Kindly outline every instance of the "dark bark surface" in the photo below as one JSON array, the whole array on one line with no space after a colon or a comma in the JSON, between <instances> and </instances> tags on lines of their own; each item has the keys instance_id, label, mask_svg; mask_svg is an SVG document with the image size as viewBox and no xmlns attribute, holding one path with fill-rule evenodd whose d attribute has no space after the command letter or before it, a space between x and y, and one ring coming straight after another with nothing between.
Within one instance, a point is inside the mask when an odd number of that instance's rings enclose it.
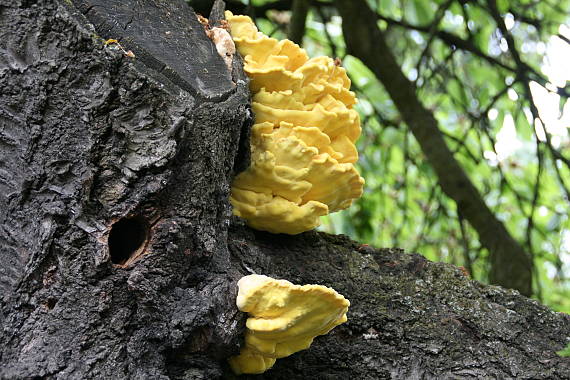
<instances>
[{"instance_id":1,"label":"dark bark surface","mask_svg":"<svg viewBox=\"0 0 570 380\"><path fill-rule=\"evenodd\" d=\"M311 349L278 361L273 371L253 378L325 379L434 378L570 378L569 361L555 355L570 335L570 319L513 292L472 282L459 269L395 250L374 250L343 237L311 232L292 237L252 231L231 214L228 198L232 175L247 164L247 132L250 122L247 85L236 59L231 76L189 8L177 1L141 0L121 8L120 2L1 0L0 9L0 379L44 378L49 379L204 379L233 378L225 359L239 351L246 316L235 308L236 282L241 276L255 272L302 283L330 285L350 299L349 322L316 339ZM106 39L116 39L136 56L129 57L115 44L104 45Z\"/></svg>"}]
</instances>

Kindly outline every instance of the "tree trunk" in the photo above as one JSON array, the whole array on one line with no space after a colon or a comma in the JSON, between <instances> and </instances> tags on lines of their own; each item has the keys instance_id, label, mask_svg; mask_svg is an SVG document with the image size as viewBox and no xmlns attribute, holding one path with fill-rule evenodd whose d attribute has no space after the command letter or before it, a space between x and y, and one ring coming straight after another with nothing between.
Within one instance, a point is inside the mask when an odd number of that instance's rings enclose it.
<instances>
[{"instance_id":1,"label":"tree trunk","mask_svg":"<svg viewBox=\"0 0 570 380\"><path fill-rule=\"evenodd\" d=\"M351 300L348 322L315 341L310 349L279 360L272 370L255 378L287 379L474 378L570 378L569 362L555 355L570 334L570 318L510 291L473 282L458 269L393 249L375 250L344 238L311 231L294 237L253 231L232 215L228 199L232 176L248 164L249 96L239 57L235 57L231 75L190 8L182 1L139 0L135 2L43 0L1 0L0 17L0 292L0 379L202 379L235 378L225 360L239 352L246 316L235 308L236 282L243 275L259 273L300 283L316 283L331 286Z\"/></svg>"}]
</instances>

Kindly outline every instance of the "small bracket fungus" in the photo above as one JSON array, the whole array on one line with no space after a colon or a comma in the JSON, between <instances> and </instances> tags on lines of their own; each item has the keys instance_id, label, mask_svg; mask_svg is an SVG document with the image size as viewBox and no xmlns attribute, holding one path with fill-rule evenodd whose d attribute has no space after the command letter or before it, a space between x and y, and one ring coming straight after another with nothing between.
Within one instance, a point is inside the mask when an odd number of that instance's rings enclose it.
<instances>
[{"instance_id":1,"label":"small bracket fungus","mask_svg":"<svg viewBox=\"0 0 570 380\"><path fill-rule=\"evenodd\" d=\"M229 359L230 366L236 374L260 374L272 367L276 360L308 348L316 336L326 334L336 326L347 321L346 315L350 302L334 290L325 286L317 285L295 285L285 280L278 280L262 275L249 275L240 279L238 283L239 290L236 303L240 311L250 313L246 325L245 345L241 350L239 355Z\"/></svg>"},{"instance_id":2,"label":"small bracket fungus","mask_svg":"<svg viewBox=\"0 0 570 380\"><path fill-rule=\"evenodd\" d=\"M221 56L230 72L232 71L233 57L236 51L234 42L227 30L229 28L226 20L220 20L221 27L217 27L211 26L209 20L201 15L197 15L198 20L203 26L207 35L213 42L219 55Z\"/></svg>"},{"instance_id":3,"label":"small bracket fungus","mask_svg":"<svg viewBox=\"0 0 570 380\"><path fill-rule=\"evenodd\" d=\"M353 165L359 157L354 144L361 132L358 113L352 108L356 101L354 93L350 91L350 81L344 68L340 67L330 57L320 57L309 59L304 50L289 40L278 41L259 32L248 16L235 16L227 10L226 17L230 25L231 33L238 50L244 57L244 70L251 79L250 88L253 94L252 108L255 116L251 142L252 160L251 167L236 177L232 186L231 200L235 214L245 219L251 227L275 233L296 234L313 229L320 224L319 217L349 207L353 200L361 196L364 182Z\"/></svg>"}]
</instances>

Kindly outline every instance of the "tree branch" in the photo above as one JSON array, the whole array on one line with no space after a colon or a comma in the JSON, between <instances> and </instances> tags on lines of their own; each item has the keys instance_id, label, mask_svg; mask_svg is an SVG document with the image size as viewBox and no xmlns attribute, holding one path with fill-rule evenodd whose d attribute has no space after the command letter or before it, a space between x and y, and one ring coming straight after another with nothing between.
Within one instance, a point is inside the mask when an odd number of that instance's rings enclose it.
<instances>
[{"instance_id":1,"label":"tree branch","mask_svg":"<svg viewBox=\"0 0 570 380\"><path fill-rule=\"evenodd\" d=\"M514 71L516 69L505 64L497 59L486 54L482 51L471 41L465 40L454 34L443 30L439 30L434 34L437 37L448 45L452 45L462 50L470 52L492 64L503 68L509 71ZM375 14L375 17L386 22L391 25L396 25L408 29L430 34L430 25L424 26L410 24L404 21L396 20L379 14Z\"/></svg>"},{"instance_id":2,"label":"tree branch","mask_svg":"<svg viewBox=\"0 0 570 380\"><path fill-rule=\"evenodd\" d=\"M288 38L294 42L300 45L302 44L302 40L305 33L305 27L307 15L310 7L308 0L294 0L292 6L291 13L292 11L291 19L288 30Z\"/></svg>"},{"instance_id":3,"label":"tree branch","mask_svg":"<svg viewBox=\"0 0 570 380\"><path fill-rule=\"evenodd\" d=\"M466 40L452 33L442 30L438 30L435 34L436 37L450 46L454 46L461 50L469 52L495 66L497 66L516 74L518 69L502 62L498 59L488 55L479 49L472 41ZM532 77L528 76L530 80L534 80L549 91L557 94L560 96L568 98L570 94L567 87L562 88L558 88L554 91L550 88L545 86L549 81L528 65L525 65L525 70L532 74ZM378 19L384 21L390 25L394 25L424 33L430 33L430 25L423 26L410 24L404 21L397 20L378 14L374 14Z\"/></svg>"}]
</instances>

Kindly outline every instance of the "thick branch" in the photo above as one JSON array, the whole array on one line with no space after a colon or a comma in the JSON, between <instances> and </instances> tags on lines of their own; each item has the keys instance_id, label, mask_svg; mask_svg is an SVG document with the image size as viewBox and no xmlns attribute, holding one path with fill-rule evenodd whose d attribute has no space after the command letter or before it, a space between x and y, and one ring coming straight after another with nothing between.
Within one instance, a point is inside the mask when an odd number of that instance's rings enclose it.
<instances>
[{"instance_id":1,"label":"thick branch","mask_svg":"<svg viewBox=\"0 0 570 380\"><path fill-rule=\"evenodd\" d=\"M377 15L362 1L337 0L337 5L343 20L343 30L349 52L362 60L375 74L383 84L417 140L430 163L436 172L443 191L456 202L463 215L479 234L480 241L491 253L491 271L490 278L493 283L516 289L527 295L531 294L531 261L525 251L515 240L487 206L479 193L447 146L434 115L422 105L411 82L406 78L386 42L383 34L376 24Z\"/></svg>"},{"instance_id":2,"label":"thick branch","mask_svg":"<svg viewBox=\"0 0 570 380\"><path fill-rule=\"evenodd\" d=\"M288 31L288 38L297 44L301 44L303 37L305 33L305 27L307 15L310 7L308 0L294 0L292 7L292 13L291 20Z\"/></svg>"}]
</instances>

